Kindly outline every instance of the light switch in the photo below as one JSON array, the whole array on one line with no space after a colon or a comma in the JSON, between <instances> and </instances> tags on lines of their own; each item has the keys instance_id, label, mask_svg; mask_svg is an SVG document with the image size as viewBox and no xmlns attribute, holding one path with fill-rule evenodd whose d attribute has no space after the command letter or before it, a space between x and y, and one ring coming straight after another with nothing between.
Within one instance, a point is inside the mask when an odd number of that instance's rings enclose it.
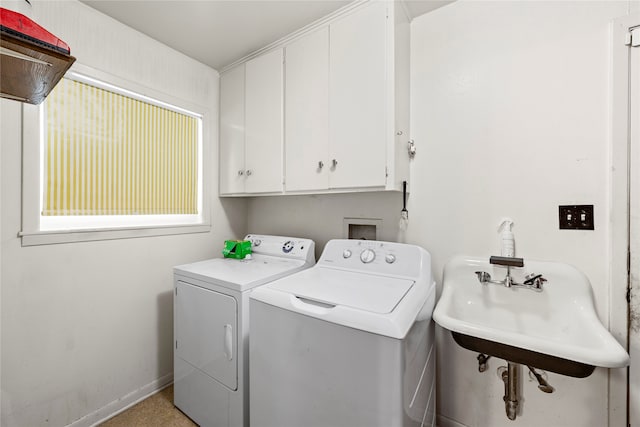
<instances>
[{"instance_id":1,"label":"light switch","mask_svg":"<svg viewBox=\"0 0 640 427\"><path fill-rule=\"evenodd\" d=\"M562 229L585 230L594 230L594 205L561 205L559 208L559 228Z\"/></svg>"}]
</instances>

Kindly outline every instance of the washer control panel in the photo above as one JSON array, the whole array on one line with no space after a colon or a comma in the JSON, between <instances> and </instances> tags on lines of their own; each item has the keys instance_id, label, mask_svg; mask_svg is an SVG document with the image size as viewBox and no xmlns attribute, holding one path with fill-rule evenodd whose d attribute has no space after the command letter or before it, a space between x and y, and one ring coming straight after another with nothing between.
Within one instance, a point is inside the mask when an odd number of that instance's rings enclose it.
<instances>
[{"instance_id":1,"label":"washer control panel","mask_svg":"<svg viewBox=\"0 0 640 427\"><path fill-rule=\"evenodd\" d=\"M422 264L425 251L417 246L392 242L340 239L329 241L325 247L318 264L334 267L372 273L388 274L405 276L410 276L418 271Z\"/></svg>"}]
</instances>

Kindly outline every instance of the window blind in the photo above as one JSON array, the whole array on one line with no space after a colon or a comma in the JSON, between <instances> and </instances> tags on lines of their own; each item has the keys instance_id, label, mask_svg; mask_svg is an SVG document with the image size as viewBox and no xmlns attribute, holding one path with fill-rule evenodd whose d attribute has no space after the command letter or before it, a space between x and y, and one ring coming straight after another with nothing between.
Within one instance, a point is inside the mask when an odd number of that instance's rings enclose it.
<instances>
[{"instance_id":1,"label":"window blind","mask_svg":"<svg viewBox=\"0 0 640 427\"><path fill-rule=\"evenodd\" d=\"M45 101L45 116L43 204L42 215L140 215L163 214L197 214L198 158L199 118L181 113L78 81L63 78Z\"/></svg>"}]
</instances>

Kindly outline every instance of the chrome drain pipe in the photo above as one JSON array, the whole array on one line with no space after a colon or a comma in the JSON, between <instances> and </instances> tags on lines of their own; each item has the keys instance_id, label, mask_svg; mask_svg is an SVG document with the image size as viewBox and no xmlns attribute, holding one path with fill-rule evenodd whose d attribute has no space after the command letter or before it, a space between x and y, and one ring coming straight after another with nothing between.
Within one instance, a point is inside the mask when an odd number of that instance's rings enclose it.
<instances>
[{"instance_id":1,"label":"chrome drain pipe","mask_svg":"<svg viewBox=\"0 0 640 427\"><path fill-rule=\"evenodd\" d=\"M507 369L502 371L501 376L505 386L505 394L503 398L505 405L505 409L508 419L515 420L517 415L519 404L518 396L519 384L519 378L520 364L509 362L507 364Z\"/></svg>"}]
</instances>

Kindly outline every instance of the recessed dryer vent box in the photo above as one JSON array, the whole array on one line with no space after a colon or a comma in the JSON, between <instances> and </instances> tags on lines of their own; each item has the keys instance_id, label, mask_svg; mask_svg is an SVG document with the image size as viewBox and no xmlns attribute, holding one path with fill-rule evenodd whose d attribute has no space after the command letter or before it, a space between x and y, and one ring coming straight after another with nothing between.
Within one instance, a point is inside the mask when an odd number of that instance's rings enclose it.
<instances>
[{"instance_id":1,"label":"recessed dryer vent box","mask_svg":"<svg viewBox=\"0 0 640 427\"><path fill-rule=\"evenodd\" d=\"M381 230L382 224L382 219L352 218L344 218L343 225L343 237L349 239L372 240L377 240Z\"/></svg>"}]
</instances>

